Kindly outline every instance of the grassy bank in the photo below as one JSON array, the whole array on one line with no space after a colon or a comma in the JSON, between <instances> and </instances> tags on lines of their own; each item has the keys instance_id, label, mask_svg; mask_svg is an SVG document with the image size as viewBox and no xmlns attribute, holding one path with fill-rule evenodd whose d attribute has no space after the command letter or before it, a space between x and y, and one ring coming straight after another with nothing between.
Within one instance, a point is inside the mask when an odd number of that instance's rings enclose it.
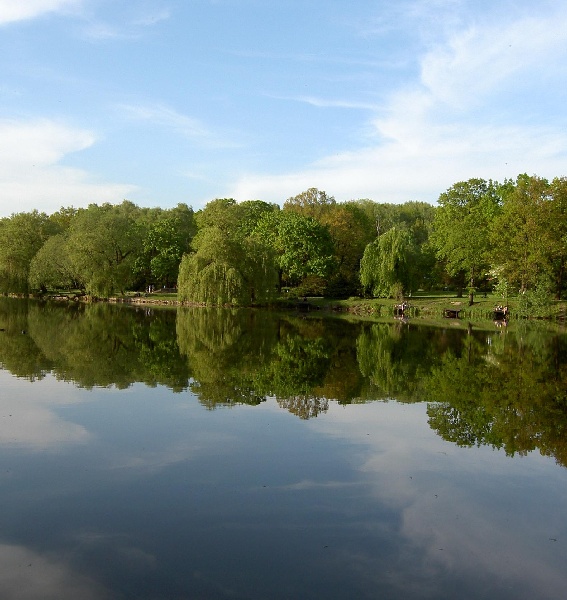
<instances>
[{"instance_id":1,"label":"grassy bank","mask_svg":"<svg viewBox=\"0 0 567 600\"><path fill-rule=\"evenodd\" d=\"M438 293L419 293L406 300L409 304L408 316L415 318L433 319L442 318L446 309L459 311L459 319L478 320L493 319L495 306L504 304L501 297L491 294L476 296L473 304L469 306L468 297L459 298L453 293L440 292ZM333 300L321 298L310 298L309 302L321 309L378 317L393 317L395 306L400 302L392 299L368 299L352 298L345 300ZM558 319L565 319L567 315L567 301L550 301L544 312L539 314L539 318ZM507 301L509 309L509 319L520 318L521 314L518 298L512 298Z\"/></svg>"},{"instance_id":2,"label":"grassy bank","mask_svg":"<svg viewBox=\"0 0 567 600\"><path fill-rule=\"evenodd\" d=\"M505 304L501 297L493 294L475 296L474 302L470 307L467 297L458 298L454 292L439 292L435 293L417 293L405 301L410 305L405 314L411 318L424 319L442 319L446 309L459 311L458 318L462 320L492 320L494 316L494 307ZM319 297L310 297L304 300L282 299L274 303L273 308L280 309L314 308L324 311L354 315L367 318L393 318L398 300L379 298L373 299L353 298L338 300ZM104 300L110 302L143 304L180 305L177 299L177 294L169 290L165 292L160 291L149 294L132 292ZM567 300L551 300L543 310L539 310L535 318L543 318L553 320L565 320L567 316ZM44 294L43 299L87 301L101 300L78 295L74 293ZM508 298L509 319L523 318L519 298Z\"/></svg>"}]
</instances>

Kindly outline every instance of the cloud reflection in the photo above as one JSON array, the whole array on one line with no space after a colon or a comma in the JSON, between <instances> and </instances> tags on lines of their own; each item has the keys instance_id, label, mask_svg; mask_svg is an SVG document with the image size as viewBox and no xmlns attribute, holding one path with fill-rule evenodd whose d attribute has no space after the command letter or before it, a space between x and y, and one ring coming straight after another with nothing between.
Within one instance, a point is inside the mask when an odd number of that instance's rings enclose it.
<instances>
[{"instance_id":1,"label":"cloud reflection","mask_svg":"<svg viewBox=\"0 0 567 600\"><path fill-rule=\"evenodd\" d=\"M402 405L394 403L375 405L340 407L333 405L325 419L309 422L309 426L333 436L345 438L360 446L358 469L367 475L372 494L381 505L389 507L399 515L397 552L405 555L412 564L412 582L421 582L423 597L430 597L426 587L439 579L468 582L468 589L502 590L502 597L560 598L567 583L564 559L557 544L566 528L556 520L557 511L547 493L533 477L534 468L553 478L557 486L567 489L563 471L556 468L552 459L535 454L515 460L489 448L463 449L444 441L424 428L426 404ZM375 573L383 586L389 571L377 564L371 568L377 557L357 554L343 557L361 576ZM396 580L395 572L391 571L389 584L402 591L407 584ZM377 523L368 521L367 528L376 527ZM415 590L405 590L410 595L415 595ZM361 419L360 411L368 413Z\"/></svg>"},{"instance_id":2,"label":"cloud reflection","mask_svg":"<svg viewBox=\"0 0 567 600\"><path fill-rule=\"evenodd\" d=\"M0 544L0 563L2 567L0 571L0 597L6 600L106 600L110 600L113 596L99 584L84 576L76 573L66 565L19 545Z\"/></svg>"},{"instance_id":3,"label":"cloud reflection","mask_svg":"<svg viewBox=\"0 0 567 600\"><path fill-rule=\"evenodd\" d=\"M57 381L57 387L51 385L50 377L30 387L29 382L14 378L5 372L0 370L0 387L2 391L0 398L0 446L24 447L36 451L54 449L63 444L83 444L89 441L92 436L83 426L67 421L54 411L54 407L77 402L77 395L69 385L70 394L65 394L65 385Z\"/></svg>"}]
</instances>

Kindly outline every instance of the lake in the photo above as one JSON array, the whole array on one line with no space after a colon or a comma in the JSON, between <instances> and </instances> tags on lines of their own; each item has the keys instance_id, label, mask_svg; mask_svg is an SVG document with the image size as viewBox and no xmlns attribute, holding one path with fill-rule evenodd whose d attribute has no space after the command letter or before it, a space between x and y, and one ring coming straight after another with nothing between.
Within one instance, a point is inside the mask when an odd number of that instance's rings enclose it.
<instances>
[{"instance_id":1,"label":"lake","mask_svg":"<svg viewBox=\"0 0 567 600\"><path fill-rule=\"evenodd\" d=\"M0 297L0 597L4 599L385 599L564 599L567 582L567 339L564 329L514 320L507 328L448 320L440 328L412 322L357 322L293 313L275 314L267 311L49 304Z\"/></svg>"}]
</instances>

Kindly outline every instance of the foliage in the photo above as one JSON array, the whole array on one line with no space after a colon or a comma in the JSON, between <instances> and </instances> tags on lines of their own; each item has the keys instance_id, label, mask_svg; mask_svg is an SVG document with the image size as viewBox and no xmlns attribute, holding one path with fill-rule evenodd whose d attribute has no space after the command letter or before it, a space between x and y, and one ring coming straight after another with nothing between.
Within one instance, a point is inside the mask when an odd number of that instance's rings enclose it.
<instances>
[{"instance_id":1,"label":"foliage","mask_svg":"<svg viewBox=\"0 0 567 600\"><path fill-rule=\"evenodd\" d=\"M416 248L410 233L394 227L383 234L366 247L360 266L360 279L365 290L372 295L378 297L394 297L405 294L411 290L415 280L413 266L415 264Z\"/></svg>"},{"instance_id":2,"label":"foliage","mask_svg":"<svg viewBox=\"0 0 567 600\"><path fill-rule=\"evenodd\" d=\"M196 226L193 210L184 204L179 204L176 208L166 211L154 211L154 216L145 227L145 231L142 237L142 248L135 261L134 268L137 275L142 276L145 288L148 284L156 284L160 287L170 287L176 284L178 275L179 267L183 254L189 250L191 241L196 232Z\"/></svg>"},{"instance_id":3,"label":"foliage","mask_svg":"<svg viewBox=\"0 0 567 600\"><path fill-rule=\"evenodd\" d=\"M265 214L259 221L253 235L265 247L271 249L279 275L279 290L283 284L290 285L298 284L306 277L312 275L326 278L333 268L333 243L328 228L311 217L306 217L292 211L279 211Z\"/></svg>"},{"instance_id":4,"label":"foliage","mask_svg":"<svg viewBox=\"0 0 567 600\"><path fill-rule=\"evenodd\" d=\"M494 247L492 254L493 264L499 268L505 278L515 285L522 293L533 287L542 275L550 273L550 261L549 250L552 246L550 222L546 215L550 202L550 194L549 183L543 178L519 175L514 185L507 186L501 213L491 222L491 230Z\"/></svg>"},{"instance_id":5,"label":"foliage","mask_svg":"<svg viewBox=\"0 0 567 600\"><path fill-rule=\"evenodd\" d=\"M50 221L48 215L35 210L28 213L18 213L0 220L0 292L9 292L27 293L29 289L28 281L31 261L47 239L61 230L54 222Z\"/></svg>"},{"instance_id":6,"label":"foliage","mask_svg":"<svg viewBox=\"0 0 567 600\"><path fill-rule=\"evenodd\" d=\"M245 228L241 227L241 213L238 205L232 200L217 200L208 205L197 217L200 228L192 243L193 252L187 254L183 257L179 271L178 284L179 300L184 301L220 305L228 304L237 305L248 305L256 302L265 303L272 299L275 292L277 275L272 251L259 238L245 235Z\"/></svg>"},{"instance_id":7,"label":"foliage","mask_svg":"<svg viewBox=\"0 0 567 600\"><path fill-rule=\"evenodd\" d=\"M43 290L52 289L72 289L78 285L75 279L71 261L68 252L67 242L68 236L66 231L50 237L36 253L30 264L29 277L29 283L32 289L39 289Z\"/></svg>"},{"instance_id":8,"label":"foliage","mask_svg":"<svg viewBox=\"0 0 567 600\"><path fill-rule=\"evenodd\" d=\"M533 288L520 292L518 299L518 314L525 317L529 316L542 317L547 315L551 301L551 281L546 277L540 277Z\"/></svg>"},{"instance_id":9,"label":"foliage","mask_svg":"<svg viewBox=\"0 0 567 600\"><path fill-rule=\"evenodd\" d=\"M439 197L439 207L435 214L434 227L431 237L432 246L436 249L437 257L442 260L449 275L454 276L463 272L467 279L469 288L474 289L477 282L488 269L490 246L489 226L499 213L501 204L498 185L481 179L469 179L468 181L456 183ZM472 293L468 301L472 305Z\"/></svg>"},{"instance_id":10,"label":"foliage","mask_svg":"<svg viewBox=\"0 0 567 600\"><path fill-rule=\"evenodd\" d=\"M567 177L558 177L550 181L525 174L501 184L477 178L457 183L440 195L437 208L424 202L408 202L398 205L362 199L339 203L325 192L313 187L285 201L284 207L254 199L238 203L230 197L213 200L196 213L184 203L170 209L139 207L125 200L121 205L90 205L85 210L65 206L50 216L34 211L0 219L0 292L25 294L34 291L80 288L92 296L105 297L131 289L171 287L182 282L181 299L197 302L243 304L270 302L276 292L286 285L293 295L323 295L337 299L366 294L401 297L415 290L457 289L458 297L468 287L470 304L477 290L488 291L495 284L504 297L520 292L520 313L528 315L544 315L543 289L560 300L567 287Z\"/></svg>"},{"instance_id":11,"label":"foliage","mask_svg":"<svg viewBox=\"0 0 567 600\"><path fill-rule=\"evenodd\" d=\"M329 196L325 191L318 190L317 188L309 188L309 189L293 197L288 198L284 203L284 211L290 211L319 220L337 203L333 196Z\"/></svg>"},{"instance_id":12,"label":"foliage","mask_svg":"<svg viewBox=\"0 0 567 600\"><path fill-rule=\"evenodd\" d=\"M334 255L334 267L328 279L326 295L337 298L351 296L360 293L360 281L358 275L360 263L366 247L374 238L373 229L362 209L354 203L333 204L322 217L321 222L327 226L333 243Z\"/></svg>"},{"instance_id":13,"label":"foliage","mask_svg":"<svg viewBox=\"0 0 567 600\"><path fill-rule=\"evenodd\" d=\"M66 247L74 277L90 295L107 297L118 291L123 292L131 285L134 279L134 262L142 247L141 233L136 221L140 211L131 203L126 201L117 206L106 204L100 206L93 204L78 213L69 227Z\"/></svg>"}]
</instances>

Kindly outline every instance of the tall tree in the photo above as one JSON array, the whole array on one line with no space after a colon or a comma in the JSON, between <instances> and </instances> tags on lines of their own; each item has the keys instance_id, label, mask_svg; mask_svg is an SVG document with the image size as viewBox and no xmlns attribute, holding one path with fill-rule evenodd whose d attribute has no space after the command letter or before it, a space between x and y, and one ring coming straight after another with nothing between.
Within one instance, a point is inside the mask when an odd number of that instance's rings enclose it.
<instances>
[{"instance_id":1,"label":"tall tree","mask_svg":"<svg viewBox=\"0 0 567 600\"><path fill-rule=\"evenodd\" d=\"M184 253L189 251L191 241L196 232L196 226L193 210L185 204L179 204L176 208L164 211L153 211L148 223L146 217L142 217L143 226L142 249L136 259L134 267L136 272L144 278L144 285L153 284L169 287L176 284L181 260Z\"/></svg>"},{"instance_id":2,"label":"tall tree","mask_svg":"<svg viewBox=\"0 0 567 600\"><path fill-rule=\"evenodd\" d=\"M92 204L85 210L80 212L71 223L67 245L68 254L73 267L75 277L91 295L107 297L118 291L125 291L131 284L134 278L134 262L142 247L141 232L136 222L139 215L139 209L129 201L116 206L108 204L100 206Z\"/></svg>"},{"instance_id":3,"label":"tall tree","mask_svg":"<svg viewBox=\"0 0 567 600\"><path fill-rule=\"evenodd\" d=\"M272 251L263 241L247 234L248 227L246 218L251 218L255 221L256 217L251 217L233 199L218 199L209 203L196 217L200 228L192 243L192 251L184 256L179 269L178 286L179 300L217 305L227 304L242 305L270 300L275 292L276 272Z\"/></svg>"},{"instance_id":4,"label":"tall tree","mask_svg":"<svg viewBox=\"0 0 567 600\"><path fill-rule=\"evenodd\" d=\"M494 270L523 293L530 289L534 289L542 278L551 279L551 249L553 245L551 191L548 181L543 178L524 174L519 176L514 184L508 182L501 212L492 224L491 232L493 245L492 260Z\"/></svg>"},{"instance_id":5,"label":"tall tree","mask_svg":"<svg viewBox=\"0 0 567 600\"><path fill-rule=\"evenodd\" d=\"M547 218L548 226L551 236L550 245L551 261L551 267L554 284L556 298L560 300L567 283L566 279L567 263L567 177L562 177L553 179L550 186L551 200Z\"/></svg>"},{"instance_id":6,"label":"tall tree","mask_svg":"<svg viewBox=\"0 0 567 600\"><path fill-rule=\"evenodd\" d=\"M49 238L43 245L35 255L30 264L29 277L29 283L32 289L38 289L44 292L50 289L70 289L78 286L74 276L73 265L69 257L67 243L68 237L67 232L62 232Z\"/></svg>"},{"instance_id":7,"label":"tall tree","mask_svg":"<svg viewBox=\"0 0 567 600\"><path fill-rule=\"evenodd\" d=\"M435 214L434 227L430 238L432 245L436 250L438 258L444 261L449 275L455 276L462 272L468 281L469 289L469 304L473 303L475 285L488 269L489 261L490 243L489 226L500 211L501 203L498 184L480 179L469 179L468 181L456 183L439 197L439 206Z\"/></svg>"},{"instance_id":8,"label":"tall tree","mask_svg":"<svg viewBox=\"0 0 567 600\"><path fill-rule=\"evenodd\" d=\"M325 279L332 270L334 258L334 251L332 239L327 227L310 217L306 217L293 211L276 211L264 215L259 222L253 235L273 251L279 275L279 289L284 284L293 286L298 284L308 276L313 275Z\"/></svg>"},{"instance_id":9,"label":"tall tree","mask_svg":"<svg viewBox=\"0 0 567 600\"><path fill-rule=\"evenodd\" d=\"M417 251L411 235L407 230L395 227L380 236L366 247L360 266L360 279L365 290L374 296L381 297L401 297L412 290L415 282L415 273L414 268Z\"/></svg>"},{"instance_id":10,"label":"tall tree","mask_svg":"<svg viewBox=\"0 0 567 600\"><path fill-rule=\"evenodd\" d=\"M293 197L288 198L284 203L283 207L285 211L291 211L320 220L327 211L337 203L333 196L329 196L326 192L315 188L309 188L309 189Z\"/></svg>"},{"instance_id":11,"label":"tall tree","mask_svg":"<svg viewBox=\"0 0 567 600\"><path fill-rule=\"evenodd\" d=\"M24 212L15 214L0 221L0 291L25 293L29 291L29 275L31 260L49 237L61 231L56 223L52 222L46 214L35 210L28 213Z\"/></svg>"},{"instance_id":12,"label":"tall tree","mask_svg":"<svg viewBox=\"0 0 567 600\"><path fill-rule=\"evenodd\" d=\"M334 252L334 269L330 276L326 292L330 297L346 297L359 294L360 290L359 270L362 257L367 244L374 240L374 231L372 226L363 210L354 203L334 204L323 216L321 220L323 224L327 226L333 242Z\"/></svg>"}]
</instances>

